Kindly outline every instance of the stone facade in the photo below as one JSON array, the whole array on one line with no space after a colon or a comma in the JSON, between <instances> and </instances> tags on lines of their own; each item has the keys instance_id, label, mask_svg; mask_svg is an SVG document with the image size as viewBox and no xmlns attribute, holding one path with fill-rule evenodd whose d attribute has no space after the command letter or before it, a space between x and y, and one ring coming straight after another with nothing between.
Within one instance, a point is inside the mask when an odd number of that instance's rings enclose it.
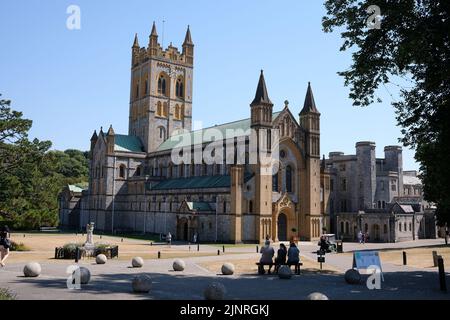
<instances>
[{"instance_id":1,"label":"stone facade","mask_svg":"<svg viewBox=\"0 0 450 320\"><path fill-rule=\"evenodd\" d=\"M192 112L194 45L188 28L181 53L172 44L165 50L159 45L157 32L154 24L147 48L140 48L137 35L132 48L129 131L127 135L116 134L112 125L106 133L101 129L92 135L89 186L78 198L79 221L67 219L71 213L66 202L68 197L60 197L60 219L63 227L74 228L94 222L97 230L112 232L171 233L175 240L191 241L196 234L199 241L247 242L263 242L268 235L272 240L306 239L318 239L324 227L329 229L329 211L330 175L320 162L320 114L316 107L311 87L308 85L304 104L298 118L292 114L287 101L281 111L273 112L262 71L260 76L254 100L250 104L250 118L192 132ZM214 160L211 164L201 158L187 157L183 149L183 162L175 162L173 156L181 140L192 137L187 151L208 152L212 142L224 147L214 149ZM206 134L211 130L224 133L232 129L234 133L225 140L216 141ZM258 159L266 150L270 164ZM260 147L253 149L254 140ZM228 161L217 161L218 156ZM257 162L249 161L254 156Z\"/></svg>"},{"instance_id":2,"label":"stone facade","mask_svg":"<svg viewBox=\"0 0 450 320\"><path fill-rule=\"evenodd\" d=\"M330 175L330 191L328 199L332 230L340 237L349 240L355 240L360 231L367 233L372 241L393 242L436 237L436 223L432 206L423 199L422 185L416 171L403 171L402 150L401 146L388 146L384 148L384 158L376 158L375 153L376 146L374 142L365 141L356 143L356 155L345 155L341 152L331 152L328 159L322 159L322 165Z\"/></svg>"}]
</instances>

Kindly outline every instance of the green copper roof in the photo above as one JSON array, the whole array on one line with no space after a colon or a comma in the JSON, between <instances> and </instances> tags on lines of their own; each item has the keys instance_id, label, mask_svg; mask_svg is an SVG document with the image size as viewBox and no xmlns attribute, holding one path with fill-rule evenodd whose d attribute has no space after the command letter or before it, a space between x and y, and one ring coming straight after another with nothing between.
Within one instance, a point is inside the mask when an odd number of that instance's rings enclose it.
<instances>
[{"instance_id":1,"label":"green copper roof","mask_svg":"<svg viewBox=\"0 0 450 320\"><path fill-rule=\"evenodd\" d=\"M162 181L155 185L150 188L150 190L163 190L186 189L209 188L229 188L231 184L231 179L230 175L218 175L214 176L203 176L186 178L182 178L170 179ZM252 174L246 173L244 180L246 183L252 176Z\"/></svg>"},{"instance_id":2,"label":"green copper roof","mask_svg":"<svg viewBox=\"0 0 450 320\"><path fill-rule=\"evenodd\" d=\"M186 202L187 206L188 206L189 210L194 211L212 211L212 209L209 203L203 202Z\"/></svg>"},{"instance_id":3,"label":"green copper roof","mask_svg":"<svg viewBox=\"0 0 450 320\"><path fill-rule=\"evenodd\" d=\"M115 151L132 152L144 152L144 149L142 144L139 138L135 136L124 135L116 134L115 136L114 134L115 142Z\"/></svg>"},{"instance_id":4,"label":"green copper roof","mask_svg":"<svg viewBox=\"0 0 450 320\"><path fill-rule=\"evenodd\" d=\"M250 118L236 121L219 125L190 132L172 136L164 142L158 147L157 151L163 151L172 149L176 147L180 147L187 146L191 144L207 143L213 141L217 138L212 136L206 135L205 137L204 132L209 129L215 129L221 132L223 138L232 138L240 136L248 136L251 123ZM273 113L272 118L275 119L281 112L281 111ZM227 134L227 130L230 130L233 134L228 137Z\"/></svg>"}]
</instances>

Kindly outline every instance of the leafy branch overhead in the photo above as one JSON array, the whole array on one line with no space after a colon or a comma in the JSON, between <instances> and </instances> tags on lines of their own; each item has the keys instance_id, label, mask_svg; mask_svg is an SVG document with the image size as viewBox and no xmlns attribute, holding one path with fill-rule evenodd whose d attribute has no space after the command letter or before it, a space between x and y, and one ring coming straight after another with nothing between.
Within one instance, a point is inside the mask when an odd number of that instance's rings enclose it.
<instances>
[{"instance_id":1,"label":"leafy branch overhead","mask_svg":"<svg viewBox=\"0 0 450 320\"><path fill-rule=\"evenodd\" d=\"M398 125L402 128L402 144L416 149L416 160L420 161L426 199L437 204L437 213L441 223L450 222L450 172L448 168L450 161L450 38L450 2L446 0L401 0L396 1L380 0L361 1L351 0L326 0L325 5L327 13L322 22L324 32L340 31L343 42L340 51L352 51L352 65L346 70L338 73L344 77L345 85L350 87L350 96L355 106L368 106L374 102L376 90L382 85L393 82L394 77L399 79L411 86L400 86L400 99L392 103L396 111ZM367 28L367 21L370 15L366 10L371 5L379 6L381 14L381 27L377 29Z\"/></svg>"}]
</instances>

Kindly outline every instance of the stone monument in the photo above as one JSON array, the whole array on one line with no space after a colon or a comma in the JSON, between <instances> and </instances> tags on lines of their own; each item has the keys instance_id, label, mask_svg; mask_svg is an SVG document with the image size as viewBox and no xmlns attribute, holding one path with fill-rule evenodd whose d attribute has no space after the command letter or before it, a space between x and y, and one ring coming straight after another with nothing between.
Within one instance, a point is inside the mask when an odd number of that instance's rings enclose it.
<instances>
[{"instance_id":1,"label":"stone monument","mask_svg":"<svg viewBox=\"0 0 450 320\"><path fill-rule=\"evenodd\" d=\"M90 256L94 254L95 249L95 245L93 239L94 223L92 222L89 224L87 224L86 229L86 233L87 237L86 241L83 246L86 252L86 254L90 255Z\"/></svg>"}]
</instances>

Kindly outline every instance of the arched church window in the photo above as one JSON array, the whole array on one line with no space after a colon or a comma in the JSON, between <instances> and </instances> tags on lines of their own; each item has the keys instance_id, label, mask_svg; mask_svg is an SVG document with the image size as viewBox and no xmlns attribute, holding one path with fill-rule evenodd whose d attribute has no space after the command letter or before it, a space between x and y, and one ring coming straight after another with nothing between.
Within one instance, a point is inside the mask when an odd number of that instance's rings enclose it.
<instances>
[{"instance_id":1,"label":"arched church window","mask_svg":"<svg viewBox=\"0 0 450 320\"><path fill-rule=\"evenodd\" d=\"M148 93L148 80L146 79L145 81L144 94L147 95Z\"/></svg>"},{"instance_id":2,"label":"arched church window","mask_svg":"<svg viewBox=\"0 0 450 320\"><path fill-rule=\"evenodd\" d=\"M121 178L125 178L125 165L120 165L119 170L119 177Z\"/></svg>"},{"instance_id":3,"label":"arched church window","mask_svg":"<svg viewBox=\"0 0 450 320\"><path fill-rule=\"evenodd\" d=\"M139 97L139 82L136 86L135 97L135 99L138 99Z\"/></svg>"},{"instance_id":4,"label":"arched church window","mask_svg":"<svg viewBox=\"0 0 450 320\"><path fill-rule=\"evenodd\" d=\"M161 74L158 79L158 92L159 94L167 96L167 90L166 92L167 87L166 83L166 79L163 74Z\"/></svg>"},{"instance_id":5,"label":"arched church window","mask_svg":"<svg viewBox=\"0 0 450 320\"><path fill-rule=\"evenodd\" d=\"M292 170L291 166L288 165L286 168L286 191L288 192L292 192L293 190L292 172Z\"/></svg>"},{"instance_id":6,"label":"arched church window","mask_svg":"<svg viewBox=\"0 0 450 320\"><path fill-rule=\"evenodd\" d=\"M157 116L162 116L162 105L160 101L158 101L157 104L157 108L156 112Z\"/></svg>"},{"instance_id":7,"label":"arched church window","mask_svg":"<svg viewBox=\"0 0 450 320\"><path fill-rule=\"evenodd\" d=\"M278 182L278 172L276 173L272 176L272 189L274 192L278 192L279 191Z\"/></svg>"},{"instance_id":8,"label":"arched church window","mask_svg":"<svg viewBox=\"0 0 450 320\"><path fill-rule=\"evenodd\" d=\"M176 103L175 110L175 117L176 119L180 119L181 118L180 115L180 106L177 104Z\"/></svg>"},{"instance_id":9,"label":"arched church window","mask_svg":"<svg viewBox=\"0 0 450 320\"><path fill-rule=\"evenodd\" d=\"M136 169L136 176L141 176L141 166L138 166Z\"/></svg>"},{"instance_id":10,"label":"arched church window","mask_svg":"<svg viewBox=\"0 0 450 320\"><path fill-rule=\"evenodd\" d=\"M163 108L162 112L164 117L167 117L168 115L168 105L165 101L163 104Z\"/></svg>"},{"instance_id":11,"label":"arched church window","mask_svg":"<svg viewBox=\"0 0 450 320\"><path fill-rule=\"evenodd\" d=\"M176 84L176 96L180 98L183 98L184 96L184 87L183 80L180 78L178 78Z\"/></svg>"},{"instance_id":12,"label":"arched church window","mask_svg":"<svg viewBox=\"0 0 450 320\"><path fill-rule=\"evenodd\" d=\"M159 127L159 135L160 139L161 139L165 140L166 136L166 131L164 127Z\"/></svg>"}]
</instances>

